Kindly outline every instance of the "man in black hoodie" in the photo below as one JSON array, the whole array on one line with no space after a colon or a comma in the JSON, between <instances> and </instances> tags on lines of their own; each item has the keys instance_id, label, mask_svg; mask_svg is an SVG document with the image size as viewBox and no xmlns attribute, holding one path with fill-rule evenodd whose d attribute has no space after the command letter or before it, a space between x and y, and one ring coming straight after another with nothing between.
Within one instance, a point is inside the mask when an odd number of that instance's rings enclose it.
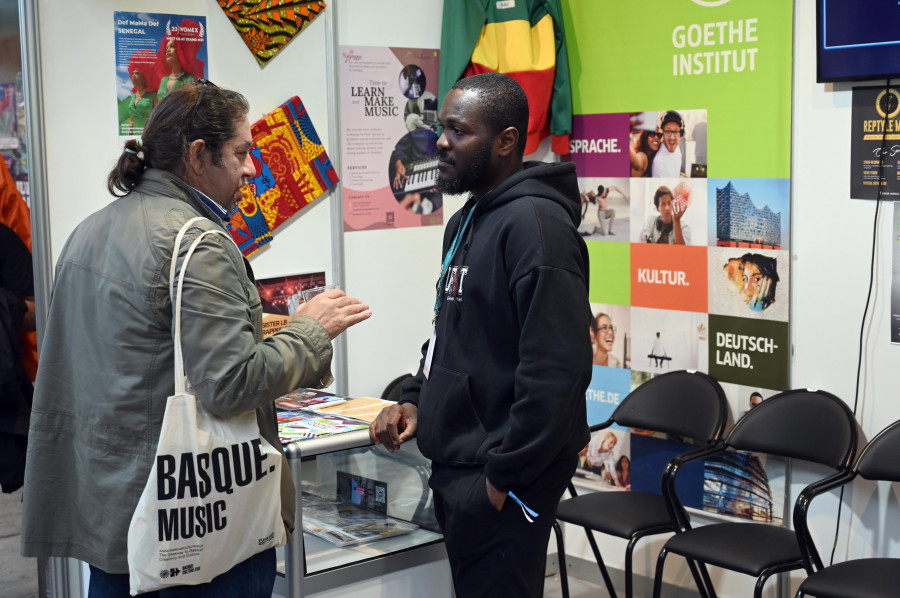
<instances>
[{"instance_id":1,"label":"man in black hoodie","mask_svg":"<svg viewBox=\"0 0 900 598\"><path fill-rule=\"evenodd\" d=\"M458 597L541 596L547 546L557 504L576 466L578 452L589 442L584 395L591 376L590 320L587 249L576 228L580 221L580 197L573 163L523 162L528 118L527 98L519 85L507 75L487 73L462 79L448 92L438 117L444 131L438 141L439 185L444 193L470 193L464 207L450 219L444 237L442 271L436 286L433 338L425 344L419 372L404 384L399 404L386 408L371 426L372 439L393 451L415 435L421 452L433 461L430 485L434 494L436 515L444 535L456 593Z\"/></svg>"}]
</instances>

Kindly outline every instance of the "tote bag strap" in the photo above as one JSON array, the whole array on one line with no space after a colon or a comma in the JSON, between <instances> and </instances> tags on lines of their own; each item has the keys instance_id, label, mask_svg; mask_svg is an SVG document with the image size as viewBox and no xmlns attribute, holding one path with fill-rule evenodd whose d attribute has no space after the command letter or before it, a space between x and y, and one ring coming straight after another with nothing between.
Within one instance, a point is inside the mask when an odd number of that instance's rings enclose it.
<instances>
[{"instance_id":1,"label":"tote bag strap","mask_svg":"<svg viewBox=\"0 0 900 598\"><path fill-rule=\"evenodd\" d=\"M182 264L177 283L177 294L175 294L175 266L179 249L184 235L194 222L207 219L203 217L195 217L187 222L179 232L177 236L170 269L170 289L176 298L173 308L173 313L175 325L174 342L174 364L175 394L181 394L186 392L186 378L184 372L184 367L181 343L181 311L183 283L188 263L193 253L204 237L210 234L219 234L233 241L228 234L220 230L211 230L202 232L191 244Z\"/></svg>"}]
</instances>

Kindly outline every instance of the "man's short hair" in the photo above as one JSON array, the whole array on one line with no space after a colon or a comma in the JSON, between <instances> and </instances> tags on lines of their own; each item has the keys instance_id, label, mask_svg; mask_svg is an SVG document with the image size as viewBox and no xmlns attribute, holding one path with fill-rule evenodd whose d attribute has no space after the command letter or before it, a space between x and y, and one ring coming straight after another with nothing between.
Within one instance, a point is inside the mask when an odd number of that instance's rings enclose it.
<instances>
[{"instance_id":1,"label":"man's short hair","mask_svg":"<svg viewBox=\"0 0 900 598\"><path fill-rule=\"evenodd\" d=\"M664 128L665 124L670 122L674 123L678 125L680 129L679 133L683 137L685 130L685 126L684 121L680 114L676 111L669 110L665 113L661 121L660 128Z\"/></svg>"},{"instance_id":2,"label":"man's short hair","mask_svg":"<svg viewBox=\"0 0 900 598\"><path fill-rule=\"evenodd\" d=\"M666 186L663 185L658 188L654 195L654 204L657 209L659 209L660 200L662 196L668 195L673 198L674 198L673 192Z\"/></svg>"},{"instance_id":3,"label":"man's short hair","mask_svg":"<svg viewBox=\"0 0 900 598\"><path fill-rule=\"evenodd\" d=\"M459 80L450 90L472 91L478 95L480 100L480 114L495 135L509 127L516 127L519 136L517 150L523 155L527 140L527 136L529 112L527 96L521 86L512 78L504 74L491 72L470 76Z\"/></svg>"}]
</instances>

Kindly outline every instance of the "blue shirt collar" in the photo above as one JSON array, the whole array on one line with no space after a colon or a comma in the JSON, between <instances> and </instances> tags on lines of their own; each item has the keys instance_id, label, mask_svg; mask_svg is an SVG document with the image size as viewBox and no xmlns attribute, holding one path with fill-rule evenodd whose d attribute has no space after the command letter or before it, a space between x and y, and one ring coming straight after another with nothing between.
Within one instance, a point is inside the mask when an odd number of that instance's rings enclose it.
<instances>
[{"instance_id":1,"label":"blue shirt collar","mask_svg":"<svg viewBox=\"0 0 900 598\"><path fill-rule=\"evenodd\" d=\"M226 223L230 221L233 212L229 213L226 209L214 201L201 191L192 187L200 199L202 201L216 213Z\"/></svg>"}]
</instances>

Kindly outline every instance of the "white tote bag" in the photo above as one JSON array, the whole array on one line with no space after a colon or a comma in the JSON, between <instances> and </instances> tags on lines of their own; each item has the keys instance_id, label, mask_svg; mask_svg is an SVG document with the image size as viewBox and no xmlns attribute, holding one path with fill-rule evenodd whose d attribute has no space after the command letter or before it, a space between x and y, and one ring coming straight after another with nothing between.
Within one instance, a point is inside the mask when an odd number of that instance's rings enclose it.
<instances>
[{"instance_id":1,"label":"white tote bag","mask_svg":"<svg viewBox=\"0 0 900 598\"><path fill-rule=\"evenodd\" d=\"M129 526L127 542L131 595L178 585L193 585L207 582L257 553L287 542L281 514L280 484L282 457L259 433L255 409L234 417L220 418L208 413L194 395L187 392L181 347L181 300L184 275L189 259L204 236L213 233L228 235L222 231L205 231L192 243L182 265L174 309L175 335L175 394L168 398L156 454L149 477ZM177 236L170 272L170 288L174 288L176 259L183 235L198 217L185 224Z\"/></svg>"}]
</instances>

